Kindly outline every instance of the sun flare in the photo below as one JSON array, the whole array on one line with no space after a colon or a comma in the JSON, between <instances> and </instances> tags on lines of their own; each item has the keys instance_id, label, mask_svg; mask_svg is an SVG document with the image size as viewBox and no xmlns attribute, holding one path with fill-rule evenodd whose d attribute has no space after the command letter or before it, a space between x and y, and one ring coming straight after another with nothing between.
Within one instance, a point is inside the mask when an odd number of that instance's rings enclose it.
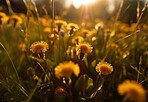
<instances>
[{"instance_id":1,"label":"sun flare","mask_svg":"<svg viewBox=\"0 0 148 102\"><path fill-rule=\"evenodd\" d=\"M73 0L73 5L77 8L78 8L82 5L87 5L95 2L97 0Z\"/></svg>"}]
</instances>

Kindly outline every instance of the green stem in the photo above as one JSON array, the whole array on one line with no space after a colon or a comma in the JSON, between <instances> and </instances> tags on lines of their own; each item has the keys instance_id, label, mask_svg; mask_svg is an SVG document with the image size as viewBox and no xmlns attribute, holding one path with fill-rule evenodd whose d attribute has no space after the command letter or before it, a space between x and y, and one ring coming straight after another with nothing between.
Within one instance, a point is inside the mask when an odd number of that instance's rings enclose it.
<instances>
[{"instance_id":1,"label":"green stem","mask_svg":"<svg viewBox=\"0 0 148 102\"><path fill-rule=\"evenodd\" d=\"M27 9L27 19L25 27L25 43L27 46L28 38L28 33L29 21L30 12L31 10L30 9L32 0L30 0L29 3L29 5Z\"/></svg>"},{"instance_id":2,"label":"green stem","mask_svg":"<svg viewBox=\"0 0 148 102\"><path fill-rule=\"evenodd\" d=\"M83 97L85 97L85 83L84 70L83 62L84 61L80 60L81 69L82 73L83 86Z\"/></svg>"},{"instance_id":3,"label":"green stem","mask_svg":"<svg viewBox=\"0 0 148 102\"><path fill-rule=\"evenodd\" d=\"M6 0L6 1L8 8L10 14L13 14L13 11L11 7L10 0Z\"/></svg>"},{"instance_id":4,"label":"green stem","mask_svg":"<svg viewBox=\"0 0 148 102\"><path fill-rule=\"evenodd\" d=\"M91 99L93 99L97 93L98 91L98 89L103 78L101 76L100 78L96 88L94 92L91 96Z\"/></svg>"},{"instance_id":5,"label":"green stem","mask_svg":"<svg viewBox=\"0 0 148 102\"><path fill-rule=\"evenodd\" d=\"M71 89L70 85L71 84L67 85L69 92L70 97L73 102L73 98Z\"/></svg>"},{"instance_id":6,"label":"green stem","mask_svg":"<svg viewBox=\"0 0 148 102\"><path fill-rule=\"evenodd\" d=\"M47 60L43 58L44 61L46 66L47 67L50 74L51 74L51 71L46 61Z\"/></svg>"},{"instance_id":7,"label":"green stem","mask_svg":"<svg viewBox=\"0 0 148 102\"><path fill-rule=\"evenodd\" d=\"M15 66L8 52L1 42L0 43L0 44L3 48L7 54L12 64L13 68L15 72L19 83L21 83L20 79Z\"/></svg>"},{"instance_id":8,"label":"green stem","mask_svg":"<svg viewBox=\"0 0 148 102\"><path fill-rule=\"evenodd\" d=\"M40 81L39 79L36 85L32 91L29 97L26 102L30 102L31 99L36 90L40 84L41 83L41 79Z\"/></svg>"}]
</instances>

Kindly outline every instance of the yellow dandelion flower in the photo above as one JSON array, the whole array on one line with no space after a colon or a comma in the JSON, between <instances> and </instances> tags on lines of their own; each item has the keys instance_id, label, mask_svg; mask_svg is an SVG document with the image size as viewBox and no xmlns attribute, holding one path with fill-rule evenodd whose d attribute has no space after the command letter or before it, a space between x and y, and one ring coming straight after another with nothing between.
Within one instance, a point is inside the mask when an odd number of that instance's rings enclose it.
<instances>
[{"instance_id":1,"label":"yellow dandelion flower","mask_svg":"<svg viewBox=\"0 0 148 102\"><path fill-rule=\"evenodd\" d=\"M18 45L18 49L21 51L26 51L26 45L23 43Z\"/></svg>"},{"instance_id":2,"label":"yellow dandelion flower","mask_svg":"<svg viewBox=\"0 0 148 102\"><path fill-rule=\"evenodd\" d=\"M91 45L85 42L84 42L82 43L81 43L77 45L76 46L77 55L81 54L79 53L85 53L83 54L87 53L91 53L92 52L92 48Z\"/></svg>"},{"instance_id":3,"label":"yellow dandelion flower","mask_svg":"<svg viewBox=\"0 0 148 102\"><path fill-rule=\"evenodd\" d=\"M5 13L1 12L0 13L0 24L6 23L8 20L9 19Z\"/></svg>"},{"instance_id":4,"label":"yellow dandelion flower","mask_svg":"<svg viewBox=\"0 0 148 102\"><path fill-rule=\"evenodd\" d=\"M23 23L22 19L18 16L16 15L14 15L10 17L8 21L9 23L15 25L13 26L19 25Z\"/></svg>"},{"instance_id":5,"label":"yellow dandelion flower","mask_svg":"<svg viewBox=\"0 0 148 102\"><path fill-rule=\"evenodd\" d=\"M57 96L65 96L66 94L66 90L62 87L57 87L55 90L54 94Z\"/></svg>"},{"instance_id":6,"label":"yellow dandelion flower","mask_svg":"<svg viewBox=\"0 0 148 102\"><path fill-rule=\"evenodd\" d=\"M79 36L74 36L72 39L72 43L75 44L76 44L80 43L84 41L83 37Z\"/></svg>"},{"instance_id":7,"label":"yellow dandelion flower","mask_svg":"<svg viewBox=\"0 0 148 102\"><path fill-rule=\"evenodd\" d=\"M69 23L67 26L67 28L70 32L68 33L71 35L80 28L79 27L78 25L73 23Z\"/></svg>"},{"instance_id":8,"label":"yellow dandelion flower","mask_svg":"<svg viewBox=\"0 0 148 102\"><path fill-rule=\"evenodd\" d=\"M0 18L2 18L6 16L6 14L2 12L0 12Z\"/></svg>"},{"instance_id":9,"label":"yellow dandelion flower","mask_svg":"<svg viewBox=\"0 0 148 102\"><path fill-rule=\"evenodd\" d=\"M102 22L100 22L96 24L95 27L96 30L104 28L104 23Z\"/></svg>"},{"instance_id":10,"label":"yellow dandelion flower","mask_svg":"<svg viewBox=\"0 0 148 102\"><path fill-rule=\"evenodd\" d=\"M46 42L42 41L38 42L40 41L33 43L30 48L30 51L34 52L33 53L37 52L38 53L42 53L46 52L48 48L48 44Z\"/></svg>"},{"instance_id":11,"label":"yellow dandelion flower","mask_svg":"<svg viewBox=\"0 0 148 102\"><path fill-rule=\"evenodd\" d=\"M25 14L23 13L19 13L18 16L24 21L22 22L26 22L27 18Z\"/></svg>"},{"instance_id":12,"label":"yellow dandelion flower","mask_svg":"<svg viewBox=\"0 0 148 102\"><path fill-rule=\"evenodd\" d=\"M55 75L57 78L66 77L68 80L70 77L73 73L77 76L79 75L80 71L78 64L75 64L71 61L67 61L62 63L61 63L57 66L55 68Z\"/></svg>"},{"instance_id":13,"label":"yellow dandelion flower","mask_svg":"<svg viewBox=\"0 0 148 102\"><path fill-rule=\"evenodd\" d=\"M74 29L72 30L76 31L80 28L79 27L77 24L73 23L69 23L67 26L68 31L69 30Z\"/></svg>"},{"instance_id":14,"label":"yellow dandelion flower","mask_svg":"<svg viewBox=\"0 0 148 102\"><path fill-rule=\"evenodd\" d=\"M138 84L137 82L132 80L133 81L127 80L125 81L121 84L119 85L117 90L120 95L127 95L128 100L130 100L132 102L145 102L146 96L146 92L144 88L143 89L142 85Z\"/></svg>"},{"instance_id":15,"label":"yellow dandelion flower","mask_svg":"<svg viewBox=\"0 0 148 102\"><path fill-rule=\"evenodd\" d=\"M86 37L91 35L91 32L88 30L84 29L83 31L82 29L82 33L84 37L85 39Z\"/></svg>"},{"instance_id":16,"label":"yellow dandelion flower","mask_svg":"<svg viewBox=\"0 0 148 102\"><path fill-rule=\"evenodd\" d=\"M58 31L59 33L62 26L67 26L67 22L62 20L57 20L56 19L55 24L58 28Z\"/></svg>"},{"instance_id":17,"label":"yellow dandelion flower","mask_svg":"<svg viewBox=\"0 0 148 102\"><path fill-rule=\"evenodd\" d=\"M112 65L106 62L99 62L99 64L97 64L96 69L96 71L101 73L103 75L107 75L112 73L113 71L113 67L111 66Z\"/></svg>"},{"instance_id":18,"label":"yellow dandelion flower","mask_svg":"<svg viewBox=\"0 0 148 102\"><path fill-rule=\"evenodd\" d=\"M66 26L67 26L67 22L62 20L56 20L55 23L55 25L59 26L63 26L61 25Z\"/></svg>"},{"instance_id":19,"label":"yellow dandelion flower","mask_svg":"<svg viewBox=\"0 0 148 102\"><path fill-rule=\"evenodd\" d=\"M59 35L57 34L50 34L48 35L51 40L55 40L59 39Z\"/></svg>"}]
</instances>

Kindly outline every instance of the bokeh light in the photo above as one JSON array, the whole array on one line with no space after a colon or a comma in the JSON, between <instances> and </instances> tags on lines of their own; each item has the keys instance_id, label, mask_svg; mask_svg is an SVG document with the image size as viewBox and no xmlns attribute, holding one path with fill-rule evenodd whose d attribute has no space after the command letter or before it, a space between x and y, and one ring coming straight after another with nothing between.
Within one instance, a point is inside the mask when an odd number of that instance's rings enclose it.
<instances>
[{"instance_id":1,"label":"bokeh light","mask_svg":"<svg viewBox=\"0 0 148 102\"><path fill-rule=\"evenodd\" d=\"M74 5L75 8L78 8L82 5L87 5L95 2L97 0L66 0L66 7L69 7L70 5Z\"/></svg>"}]
</instances>

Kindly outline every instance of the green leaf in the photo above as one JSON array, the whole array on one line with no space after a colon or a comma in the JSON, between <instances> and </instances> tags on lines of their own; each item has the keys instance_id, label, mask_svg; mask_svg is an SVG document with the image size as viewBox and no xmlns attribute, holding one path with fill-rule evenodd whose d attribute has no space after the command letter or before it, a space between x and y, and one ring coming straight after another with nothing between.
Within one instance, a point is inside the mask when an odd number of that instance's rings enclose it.
<instances>
[{"instance_id":1,"label":"green leaf","mask_svg":"<svg viewBox=\"0 0 148 102\"><path fill-rule=\"evenodd\" d=\"M104 80L103 78L99 84L98 82L99 85L97 89L97 91L101 90L103 86L104 82Z\"/></svg>"},{"instance_id":2,"label":"green leaf","mask_svg":"<svg viewBox=\"0 0 148 102\"><path fill-rule=\"evenodd\" d=\"M96 66L96 60L97 59L93 60L91 64L93 68L94 67Z\"/></svg>"},{"instance_id":3,"label":"green leaf","mask_svg":"<svg viewBox=\"0 0 148 102\"><path fill-rule=\"evenodd\" d=\"M91 87L93 86L93 80L90 78L85 74L84 73L85 85L85 89L86 91ZM83 79L82 74L76 82L75 87L75 88L81 91L83 91Z\"/></svg>"},{"instance_id":4,"label":"green leaf","mask_svg":"<svg viewBox=\"0 0 148 102\"><path fill-rule=\"evenodd\" d=\"M84 61L87 68L88 68L88 66L87 55L84 57Z\"/></svg>"}]
</instances>

